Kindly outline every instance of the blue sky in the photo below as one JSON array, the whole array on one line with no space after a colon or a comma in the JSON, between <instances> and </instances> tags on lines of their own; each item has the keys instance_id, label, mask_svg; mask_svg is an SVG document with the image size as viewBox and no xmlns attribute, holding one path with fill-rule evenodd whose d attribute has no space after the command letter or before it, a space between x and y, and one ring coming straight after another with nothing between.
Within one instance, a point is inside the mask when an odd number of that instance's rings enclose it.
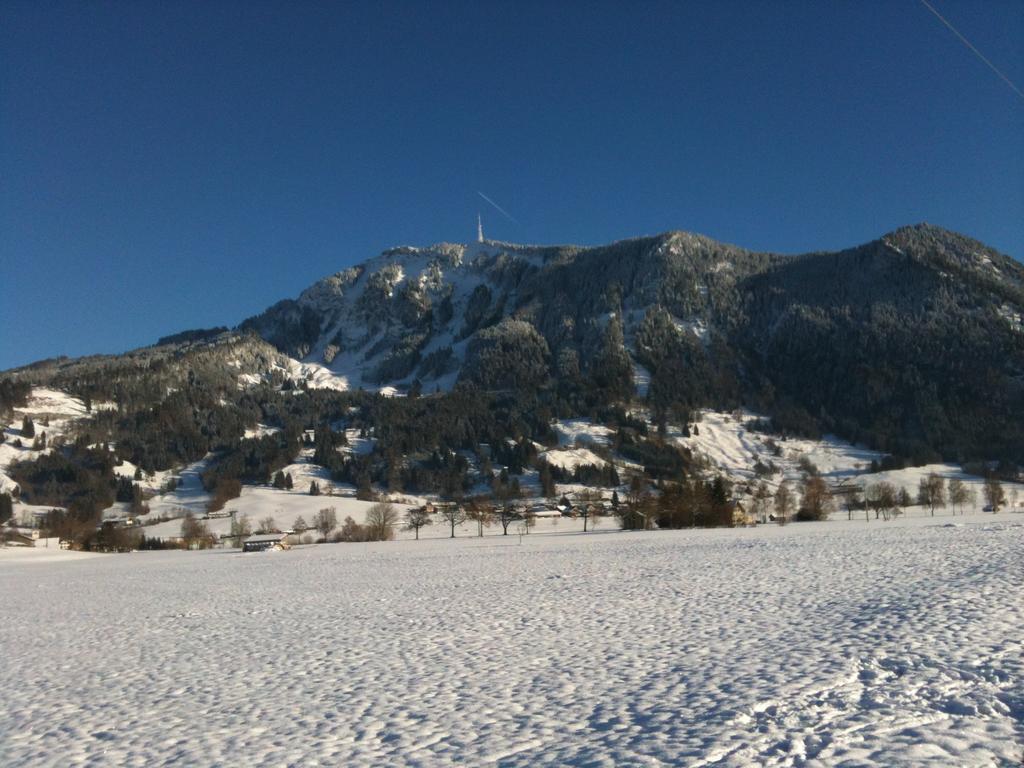
<instances>
[{"instance_id":1,"label":"blue sky","mask_svg":"<svg viewBox=\"0 0 1024 768\"><path fill-rule=\"evenodd\" d=\"M966 233L1018 258L1024 257L1024 102L916 0L876 2L516 3L7 2L0 13L0 369L51 356L123 351L185 328L235 324L322 277L394 245L470 240L480 210L489 236L513 241L597 243L672 229L691 230L754 249L792 253L857 245L901 225L926 221ZM932 0L932 4L1017 85L1024 87L1024 3ZM521 223L508 221L476 195L480 189Z\"/></svg>"}]
</instances>

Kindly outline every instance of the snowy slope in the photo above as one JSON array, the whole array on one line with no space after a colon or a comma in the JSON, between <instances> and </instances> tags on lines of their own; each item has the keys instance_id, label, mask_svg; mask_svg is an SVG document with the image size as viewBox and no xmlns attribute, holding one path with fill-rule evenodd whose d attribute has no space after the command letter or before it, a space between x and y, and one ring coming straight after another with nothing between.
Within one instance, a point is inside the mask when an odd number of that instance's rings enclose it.
<instances>
[{"instance_id":1,"label":"snowy slope","mask_svg":"<svg viewBox=\"0 0 1024 768\"><path fill-rule=\"evenodd\" d=\"M905 488L916 502L919 480L933 472L947 480L958 478L976 495L976 503L970 508L976 511L984 504L981 478L965 474L958 465L950 464L934 464L875 473L868 471L873 460L881 461L885 454L856 446L831 436L825 436L820 440L783 438L754 431L748 428L747 423L762 417L758 414L745 410L735 413L703 411L697 425L699 433L683 438L679 429L669 429L671 439L707 459L711 471L720 471L738 484L750 484L758 480L753 468L758 461L775 463L779 472L764 479L773 490L784 478L796 486L803 475L800 460L805 459L815 466L821 475L834 486L842 482L863 486L884 481L892 482L897 488ZM1007 495L1024 502L1024 484L1004 483ZM781 449L779 454L771 447L772 441ZM911 510L911 515L921 510Z\"/></svg>"},{"instance_id":2,"label":"snowy slope","mask_svg":"<svg viewBox=\"0 0 1024 768\"><path fill-rule=\"evenodd\" d=\"M321 546L271 554L157 552L52 562L41 568L0 550L0 581L7 587L0 643L5 648L0 699L0 764L7 766L130 765L466 765L837 766L1010 766L1020 761L1024 682L1023 526L1017 516L999 515L952 526L913 520L887 524L825 523L731 531L691 531L518 538Z\"/></svg>"},{"instance_id":3,"label":"snowy slope","mask_svg":"<svg viewBox=\"0 0 1024 768\"><path fill-rule=\"evenodd\" d=\"M390 250L362 264L319 281L301 294L297 304L315 311L321 322L321 334L292 372L318 387L381 389L381 381L374 373L396 344L413 334L424 314L444 301L450 303L452 317L444 326L431 328L420 350L421 358L446 347L452 347L454 361L462 363L466 342L456 338L473 291L480 286L495 288L487 273L501 253L516 252L516 257L528 263L537 259L529 247L487 242L466 244L441 244L426 248L402 247ZM423 376L432 388L448 389L455 383L456 371L449 374ZM391 383L406 385L415 377L412 372Z\"/></svg>"},{"instance_id":4,"label":"snowy slope","mask_svg":"<svg viewBox=\"0 0 1024 768\"><path fill-rule=\"evenodd\" d=\"M0 492L10 493L16 489L16 484L3 472L10 464L17 461L32 460L53 449L54 444L59 444L64 440L75 421L87 417L88 413L82 401L63 392L46 388L33 388L26 406L14 408L14 421L4 431L4 442L0 444ZM47 447L44 451L32 450L33 439L21 436L21 427L25 415L33 419L36 437L46 433ZM103 404L94 405L95 409L107 407ZM22 442L21 448L15 445L16 440Z\"/></svg>"}]
</instances>

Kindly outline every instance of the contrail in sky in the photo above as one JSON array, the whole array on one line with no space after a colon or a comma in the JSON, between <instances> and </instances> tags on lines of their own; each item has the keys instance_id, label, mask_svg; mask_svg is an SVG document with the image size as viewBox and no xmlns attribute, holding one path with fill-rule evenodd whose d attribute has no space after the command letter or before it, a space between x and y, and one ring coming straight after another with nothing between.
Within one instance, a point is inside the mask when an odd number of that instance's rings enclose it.
<instances>
[{"instance_id":1,"label":"contrail in sky","mask_svg":"<svg viewBox=\"0 0 1024 768\"><path fill-rule=\"evenodd\" d=\"M521 223L514 217L478 189L477 194L511 221L521 226Z\"/></svg>"},{"instance_id":2,"label":"contrail in sky","mask_svg":"<svg viewBox=\"0 0 1024 768\"><path fill-rule=\"evenodd\" d=\"M933 14L951 31L983 62L994 72L1013 90L1024 100L1024 93L1001 71L990 61L962 34L931 5L927 0L921 0L921 3Z\"/></svg>"}]
</instances>

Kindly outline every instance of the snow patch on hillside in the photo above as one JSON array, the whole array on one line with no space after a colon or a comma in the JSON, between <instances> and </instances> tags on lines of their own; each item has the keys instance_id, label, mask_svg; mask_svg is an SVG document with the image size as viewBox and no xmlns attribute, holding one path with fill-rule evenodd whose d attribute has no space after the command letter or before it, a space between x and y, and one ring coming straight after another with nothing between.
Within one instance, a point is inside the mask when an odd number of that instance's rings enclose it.
<instances>
[{"instance_id":1,"label":"snow patch on hillside","mask_svg":"<svg viewBox=\"0 0 1024 768\"><path fill-rule=\"evenodd\" d=\"M589 419L558 420L554 425L554 429L557 435L561 446L573 446L579 444L608 445L613 431L605 425L595 424Z\"/></svg>"},{"instance_id":2,"label":"snow patch on hillside","mask_svg":"<svg viewBox=\"0 0 1024 768\"><path fill-rule=\"evenodd\" d=\"M18 485L7 475L6 470L13 462L37 459L40 455L50 452L67 439L75 422L90 416L82 400L57 390L38 387L31 390L26 406L14 409L12 423L4 428L4 442L0 444L0 493L14 493ZM43 450L33 450L34 437L26 437L21 434L23 419L27 416L32 419L36 438L46 433L47 447ZM16 440L21 442L21 448L15 445Z\"/></svg>"},{"instance_id":3,"label":"snow patch on hillside","mask_svg":"<svg viewBox=\"0 0 1024 768\"><path fill-rule=\"evenodd\" d=\"M697 338L702 344L707 345L710 341L710 333L707 325L702 318L697 317L687 320L682 320L672 317L673 323L677 330L685 335L691 335Z\"/></svg>"},{"instance_id":4,"label":"snow patch on hillside","mask_svg":"<svg viewBox=\"0 0 1024 768\"><path fill-rule=\"evenodd\" d=\"M884 481L906 490L915 501L920 480L933 472L946 480L959 479L976 495L975 511L983 504L983 478L964 473L959 466L952 464L935 464L874 473L869 471L872 461L883 461L885 454L848 443L828 434L819 440L777 436L752 430L748 424L764 417L747 410L728 412L700 411L700 421L696 423L698 433L684 438L679 428L669 427L669 438L707 460L711 471L723 473L735 482L750 483L763 479L756 475L754 467L759 462L766 466L773 463L778 472L763 478L773 490L784 479L797 485L805 473L801 462L809 462L833 486L843 482L864 486ZM1024 483L1003 483L1008 496L1015 493L1024 501Z\"/></svg>"},{"instance_id":5,"label":"snow patch on hillside","mask_svg":"<svg viewBox=\"0 0 1024 768\"><path fill-rule=\"evenodd\" d=\"M171 472L165 473L165 479L174 478L176 482L176 488L172 491L160 493L146 501L150 510L148 514L139 519L144 524L161 517L182 517L188 512L198 517L205 516L211 496L203 486L202 475L215 459L215 454L208 454L203 459L185 467L176 473Z\"/></svg>"},{"instance_id":6,"label":"snow patch on hillside","mask_svg":"<svg viewBox=\"0 0 1024 768\"><path fill-rule=\"evenodd\" d=\"M585 465L604 466L606 460L589 449L582 448L550 449L540 454L543 460L552 465L572 472L578 466Z\"/></svg>"},{"instance_id":7,"label":"snow patch on hillside","mask_svg":"<svg viewBox=\"0 0 1024 768\"><path fill-rule=\"evenodd\" d=\"M1024 315L1016 310L1011 306L1007 304L1003 304L997 311L1000 316L1005 319L1012 329L1019 332L1024 332Z\"/></svg>"}]
</instances>

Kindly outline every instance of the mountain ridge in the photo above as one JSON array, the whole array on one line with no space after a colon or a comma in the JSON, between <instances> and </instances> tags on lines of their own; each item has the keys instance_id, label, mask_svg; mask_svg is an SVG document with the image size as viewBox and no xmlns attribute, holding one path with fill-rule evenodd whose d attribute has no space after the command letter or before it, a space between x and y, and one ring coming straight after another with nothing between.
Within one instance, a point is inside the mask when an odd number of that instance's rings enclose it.
<instances>
[{"instance_id":1,"label":"mountain ridge","mask_svg":"<svg viewBox=\"0 0 1024 768\"><path fill-rule=\"evenodd\" d=\"M894 452L956 458L974 457L991 434L996 454L1017 455L1019 429L1007 423L1024 412L1024 266L976 240L929 224L904 226L854 248L793 255L757 252L678 229L597 246L516 244L492 241L396 247L318 280L294 298L285 298L230 330L188 331L165 338L166 343L119 355L31 364L6 374L45 383L75 382L86 367L129 373L134 367L232 366L241 387L263 382L343 389L448 391L457 386L555 389L563 408L585 413L606 402L637 399L662 417L702 407L755 406L795 431L827 430Z\"/></svg>"}]
</instances>

